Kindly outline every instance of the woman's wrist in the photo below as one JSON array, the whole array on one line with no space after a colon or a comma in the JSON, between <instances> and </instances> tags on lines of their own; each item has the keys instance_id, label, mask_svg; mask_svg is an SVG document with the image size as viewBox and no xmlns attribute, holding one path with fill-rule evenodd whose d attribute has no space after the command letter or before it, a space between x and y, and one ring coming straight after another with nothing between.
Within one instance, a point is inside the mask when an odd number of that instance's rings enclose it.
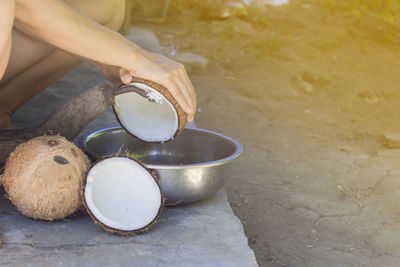
<instances>
[{"instance_id":1,"label":"woman's wrist","mask_svg":"<svg viewBox=\"0 0 400 267\"><path fill-rule=\"evenodd\" d=\"M128 40L126 52L121 59L122 64L120 67L130 71L136 68L137 64L136 62L141 58L142 49L140 47L133 43Z\"/></svg>"}]
</instances>

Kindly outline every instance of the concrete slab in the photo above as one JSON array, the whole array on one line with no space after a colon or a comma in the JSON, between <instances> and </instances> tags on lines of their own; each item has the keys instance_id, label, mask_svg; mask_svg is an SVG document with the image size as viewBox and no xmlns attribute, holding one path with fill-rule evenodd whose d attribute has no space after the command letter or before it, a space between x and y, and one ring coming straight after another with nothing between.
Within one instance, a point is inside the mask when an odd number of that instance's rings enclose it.
<instances>
[{"instance_id":1,"label":"concrete slab","mask_svg":"<svg viewBox=\"0 0 400 267\"><path fill-rule=\"evenodd\" d=\"M79 212L63 221L47 222L28 219L18 212L5 197L0 197L0 236L2 243L0 250L0 266L241 266L258 266L253 252L248 246L240 220L234 215L226 198L225 192L221 190L211 198L193 205L182 207L168 208L162 214L159 221L149 232L133 237L120 237L106 233L99 229L83 211ZM32 99L17 112L13 115L12 120L16 127L27 127L37 125L53 112L68 98L78 94L84 90L106 82L98 72L91 66L83 63L81 66ZM88 131L118 125L111 110L107 110L84 130Z\"/></svg>"},{"instance_id":2,"label":"concrete slab","mask_svg":"<svg viewBox=\"0 0 400 267\"><path fill-rule=\"evenodd\" d=\"M243 234L242 225L238 218L234 216L226 198L225 192L221 191L209 199L196 204L184 207L166 209L162 214L159 221L149 232L132 237L121 237L106 233L96 226L84 212L79 212L63 221L47 222L28 219L16 210L9 201L4 198L0 199L0 231L2 235L2 245L0 249L0 266L7 266L257 266L253 252L247 245L247 240Z\"/></svg>"}]
</instances>

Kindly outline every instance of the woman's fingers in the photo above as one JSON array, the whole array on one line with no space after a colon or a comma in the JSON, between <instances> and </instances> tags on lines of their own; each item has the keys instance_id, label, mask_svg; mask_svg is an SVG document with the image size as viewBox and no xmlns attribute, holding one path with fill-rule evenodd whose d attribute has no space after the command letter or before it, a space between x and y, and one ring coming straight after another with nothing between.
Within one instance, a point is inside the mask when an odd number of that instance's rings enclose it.
<instances>
[{"instance_id":1,"label":"woman's fingers","mask_svg":"<svg viewBox=\"0 0 400 267\"><path fill-rule=\"evenodd\" d=\"M186 112L188 115L188 121L190 122L192 121L197 108L196 107L196 99L193 86L192 85L188 77L185 69L183 65L183 64L178 63L176 70L172 73L174 74L169 77L171 77L175 80L175 84L176 84L179 90L176 94L180 94L185 98L186 102L190 109L186 110Z\"/></svg>"},{"instance_id":2,"label":"woman's fingers","mask_svg":"<svg viewBox=\"0 0 400 267\"><path fill-rule=\"evenodd\" d=\"M197 109L196 106L196 96L195 91L183 65L162 55L150 53L144 50L138 54L134 63L129 69L128 73L132 76L152 81L163 85L170 93L181 107L188 115L188 120L192 121Z\"/></svg>"},{"instance_id":3,"label":"woman's fingers","mask_svg":"<svg viewBox=\"0 0 400 267\"><path fill-rule=\"evenodd\" d=\"M190 105L189 104L185 97L182 93L179 87L179 82L171 81L169 84L168 89L171 94L181 107L186 113L190 113L191 111Z\"/></svg>"},{"instance_id":4,"label":"woman's fingers","mask_svg":"<svg viewBox=\"0 0 400 267\"><path fill-rule=\"evenodd\" d=\"M120 79L124 84L128 84L131 83L132 79L132 76L128 70L121 68L120 67L119 73Z\"/></svg>"},{"instance_id":5,"label":"woman's fingers","mask_svg":"<svg viewBox=\"0 0 400 267\"><path fill-rule=\"evenodd\" d=\"M192 117L194 117L194 115L197 111L197 105L196 94L193 86L185 70L183 70L182 74L181 72L182 78L183 79L181 79L185 85L189 94L191 103L192 103Z\"/></svg>"},{"instance_id":6,"label":"woman's fingers","mask_svg":"<svg viewBox=\"0 0 400 267\"><path fill-rule=\"evenodd\" d=\"M186 69L183 67L182 71L181 69L182 80L186 83L187 87L189 90L190 94L195 102L196 98L196 95L195 90L187 73Z\"/></svg>"},{"instance_id":7,"label":"woman's fingers","mask_svg":"<svg viewBox=\"0 0 400 267\"><path fill-rule=\"evenodd\" d=\"M180 80L182 84L181 86L183 95L189 104L191 110L188 114L188 119L190 122L192 121L197 110L196 99L196 95L195 97L194 91L190 90L190 88L193 88L190 82L189 80L189 83L186 79L182 79Z\"/></svg>"},{"instance_id":8,"label":"woman's fingers","mask_svg":"<svg viewBox=\"0 0 400 267\"><path fill-rule=\"evenodd\" d=\"M188 114L188 120L191 121L194 115L195 109L192 98L190 95L189 91L186 89L187 87L181 79L177 79L176 82L177 86L179 87L180 95L182 95L190 110L186 111Z\"/></svg>"}]
</instances>

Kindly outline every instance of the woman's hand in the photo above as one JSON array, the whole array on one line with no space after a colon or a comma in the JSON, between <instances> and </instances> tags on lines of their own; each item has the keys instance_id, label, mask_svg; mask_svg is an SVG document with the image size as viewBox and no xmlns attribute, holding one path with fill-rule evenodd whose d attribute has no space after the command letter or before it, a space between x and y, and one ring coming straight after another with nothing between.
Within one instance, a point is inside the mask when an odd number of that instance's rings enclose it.
<instances>
[{"instance_id":1,"label":"woman's hand","mask_svg":"<svg viewBox=\"0 0 400 267\"><path fill-rule=\"evenodd\" d=\"M119 73L120 73L120 68L118 67L108 65L98 62L92 61L85 59L97 68L106 79L115 85L120 85L122 81L121 80Z\"/></svg>"},{"instance_id":2,"label":"woman's hand","mask_svg":"<svg viewBox=\"0 0 400 267\"><path fill-rule=\"evenodd\" d=\"M169 90L171 94L182 108L188 115L188 121L192 122L197 109L195 91L191 82L183 65L162 55L152 53L142 50L136 55L135 59L130 68L120 70L120 78L123 83L130 83L132 79L132 76L153 81L162 85Z\"/></svg>"},{"instance_id":3,"label":"woman's hand","mask_svg":"<svg viewBox=\"0 0 400 267\"><path fill-rule=\"evenodd\" d=\"M108 65L97 62L92 62L92 64L98 68L104 77L114 84L117 85L121 83L128 84L132 81L132 77L138 77L156 82L167 88L182 108L188 115L188 120L189 122L193 121L194 114L196 113L196 97L194 89L183 65L164 56L147 52L151 55L150 62L144 62L148 65L141 65L141 67L137 69L128 70L121 68Z\"/></svg>"},{"instance_id":4,"label":"woman's hand","mask_svg":"<svg viewBox=\"0 0 400 267\"><path fill-rule=\"evenodd\" d=\"M92 62L100 71L102 75L115 85L122 83L128 84L132 81L132 77L136 77L153 81L162 85L168 89L171 94L182 108L188 115L188 121L192 122L197 109L195 91L183 65L166 57L165 56L144 51L144 58L139 58L134 62L137 66L131 68L130 70L112 66L96 62Z\"/></svg>"}]
</instances>

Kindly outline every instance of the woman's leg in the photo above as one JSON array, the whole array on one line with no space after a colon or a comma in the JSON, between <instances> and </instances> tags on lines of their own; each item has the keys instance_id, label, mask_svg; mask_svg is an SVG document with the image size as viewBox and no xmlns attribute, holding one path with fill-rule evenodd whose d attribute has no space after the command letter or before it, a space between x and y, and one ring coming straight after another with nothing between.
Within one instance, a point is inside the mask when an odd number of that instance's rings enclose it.
<instances>
[{"instance_id":1,"label":"woman's leg","mask_svg":"<svg viewBox=\"0 0 400 267\"><path fill-rule=\"evenodd\" d=\"M0 80L4 74L9 61L11 50L11 40L12 42L11 33L12 29L14 20L15 8L15 1L12 0L8 1L1 1L0 4L0 63ZM0 116L0 127L2 125L7 127L10 126L9 120L5 117Z\"/></svg>"},{"instance_id":2,"label":"woman's leg","mask_svg":"<svg viewBox=\"0 0 400 267\"><path fill-rule=\"evenodd\" d=\"M13 25L15 12L15 0L6 0L0 2L0 81L3 76L9 61L11 49L11 33Z\"/></svg>"},{"instance_id":3,"label":"woman's leg","mask_svg":"<svg viewBox=\"0 0 400 267\"><path fill-rule=\"evenodd\" d=\"M21 32L17 29L13 29L13 37L10 61L4 76L0 83L0 128L5 128L11 126L9 119L12 113L28 100L79 64L82 60L74 56L33 38ZM111 1L107 0L98 1L94 0L68 0L67 2L74 8L83 14L95 20L99 23L113 30L118 30L123 21L125 10L125 0L115 0Z\"/></svg>"}]
</instances>

